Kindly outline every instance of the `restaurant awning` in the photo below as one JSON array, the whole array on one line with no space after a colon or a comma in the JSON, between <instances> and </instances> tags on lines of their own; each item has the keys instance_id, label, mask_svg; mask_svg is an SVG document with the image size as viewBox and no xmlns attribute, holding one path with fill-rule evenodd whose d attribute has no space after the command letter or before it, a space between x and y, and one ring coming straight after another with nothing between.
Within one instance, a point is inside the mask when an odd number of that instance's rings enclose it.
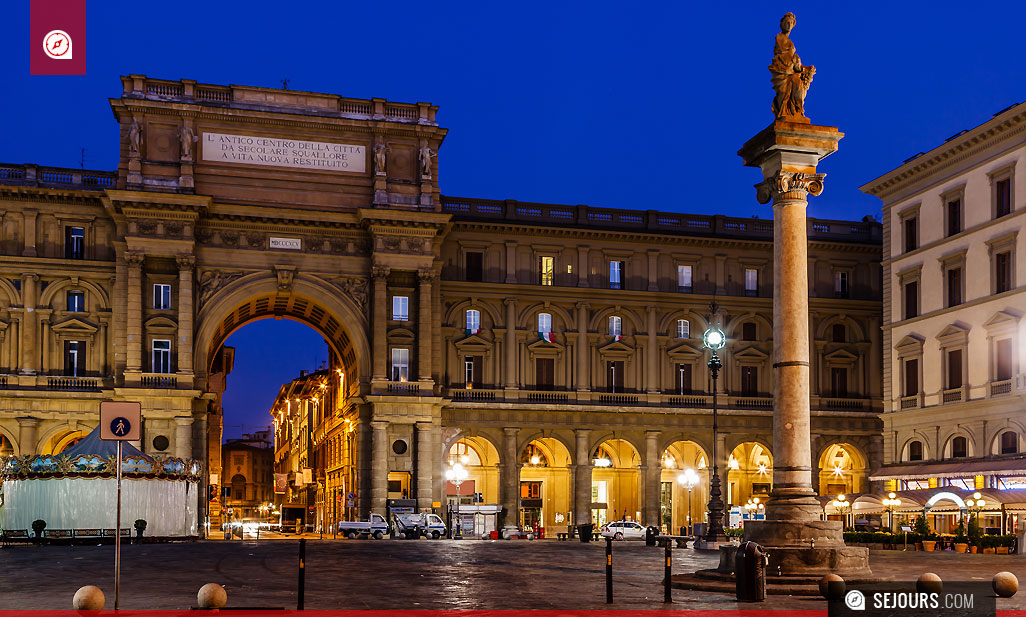
<instances>
[{"instance_id":1,"label":"restaurant awning","mask_svg":"<svg viewBox=\"0 0 1026 617\"><path fill-rule=\"evenodd\" d=\"M979 493L986 505L983 511L987 513L999 512L1003 505L1006 510L1026 510L1026 489L1018 489L1004 490L996 489L962 490L951 486L895 492L895 497L902 503L893 510L898 513L920 512L928 505L931 512L939 513L960 511L966 500L972 498L975 493ZM853 501L852 512L856 514L882 514L887 511L882 502L888 493L870 493L858 496Z\"/></svg>"},{"instance_id":2,"label":"restaurant awning","mask_svg":"<svg viewBox=\"0 0 1026 617\"><path fill-rule=\"evenodd\" d=\"M906 463L883 466L874 474L869 477L873 481L890 480L909 480L929 478L957 478L970 477L978 475L1026 475L1026 457L995 459L981 459L955 462L949 461L925 463Z\"/></svg>"}]
</instances>

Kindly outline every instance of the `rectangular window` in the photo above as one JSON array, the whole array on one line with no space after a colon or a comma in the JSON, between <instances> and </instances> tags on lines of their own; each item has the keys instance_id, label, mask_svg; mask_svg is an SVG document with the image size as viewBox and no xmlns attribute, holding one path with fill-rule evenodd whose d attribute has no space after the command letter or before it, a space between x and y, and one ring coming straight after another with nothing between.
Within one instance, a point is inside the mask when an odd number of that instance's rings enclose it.
<instances>
[{"instance_id":1,"label":"rectangular window","mask_svg":"<svg viewBox=\"0 0 1026 617\"><path fill-rule=\"evenodd\" d=\"M755 396L759 393L758 378L758 371L757 367L749 366L742 366L740 370L741 384L741 394L744 396Z\"/></svg>"},{"instance_id":2,"label":"rectangular window","mask_svg":"<svg viewBox=\"0 0 1026 617\"><path fill-rule=\"evenodd\" d=\"M85 312L84 301L84 292L80 291L67 291L67 310L71 312Z\"/></svg>"},{"instance_id":3,"label":"rectangular window","mask_svg":"<svg viewBox=\"0 0 1026 617\"><path fill-rule=\"evenodd\" d=\"M918 359L906 359L904 365L904 397L919 395L918 366Z\"/></svg>"},{"instance_id":4,"label":"rectangular window","mask_svg":"<svg viewBox=\"0 0 1026 617\"><path fill-rule=\"evenodd\" d=\"M551 314L547 313L538 313L538 332L543 334L552 332L552 319Z\"/></svg>"},{"instance_id":5,"label":"rectangular window","mask_svg":"<svg viewBox=\"0 0 1026 617\"><path fill-rule=\"evenodd\" d=\"M910 319L918 316L918 281L912 281L904 284L904 319Z\"/></svg>"},{"instance_id":6,"label":"rectangular window","mask_svg":"<svg viewBox=\"0 0 1026 617\"><path fill-rule=\"evenodd\" d=\"M608 321L609 335L613 336L617 336L622 335L622 321L621 317L617 316L610 316Z\"/></svg>"},{"instance_id":7,"label":"rectangular window","mask_svg":"<svg viewBox=\"0 0 1026 617\"><path fill-rule=\"evenodd\" d=\"M904 238L905 244L904 248L905 252L909 252L918 248L917 218L912 217L904 220Z\"/></svg>"},{"instance_id":8,"label":"rectangular window","mask_svg":"<svg viewBox=\"0 0 1026 617\"><path fill-rule=\"evenodd\" d=\"M998 381L1010 380L1012 376L1012 343L1011 339L1003 339L995 342L996 367L995 374L995 379Z\"/></svg>"},{"instance_id":9,"label":"rectangular window","mask_svg":"<svg viewBox=\"0 0 1026 617\"><path fill-rule=\"evenodd\" d=\"M947 307L956 306L962 303L962 268L949 268L946 273L947 297Z\"/></svg>"},{"instance_id":10,"label":"rectangular window","mask_svg":"<svg viewBox=\"0 0 1026 617\"><path fill-rule=\"evenodd\" d=\"M624 392L624 361L606 361L607 385L610 392Z\"/></svg>"},{"instance_id":11,"label":"rectangular window","mask_svg":"<svg viewBox=\"0 0 1026 617\"><path fill-rule=\"evenodd\" d=\"M843 398L848 396L847 385L847 379L848 371L846 368L836 367L831 367L831 389L834 397Z\"/></svg>"},{"instance_id":12,"label":"rectangular window","mask_svg":"<svg viewBox=\"0 0 1026 617\"><path fill-rule=\"evenodd\" d=\"M552 390L554 387L554 358L538 358L536 361L536 389L541 390Z\"/></svg>"},{"instance_id":13,"label":"rectangular window","mask_svg":"<svg viewBox=\"0 0 1026 617\"><path fill-rule=\"evenodd\" d=\"M624 261L609 261L609 287L612 289L619 289L623 288Z\"/></svg>"},{"instance_id":14,"label":"rectangular window","mask_svg":"<svg viewBox=\"0 0 1026 617\"><path fill-rule=\"evenodd\" d=\"M480 330L480 310L468 309L466 312L466 329L472 334Z\"/></svg>"},{"instance_id":15,"label":"rectangular window","mask_svg":"<svg viewBox=\"0 0 1026 617\"><path fill-rule=\"evenodd\" d=\"M65 259L84 259L84 227L65 227Z\"/></svg>"},{"instance_id":16,"label":"rectangular window","mask_svg":"<svg viewBox=\"0 0 1026 617\"><path fill-rule=\"evenodd\" d=\"M152 342L152 373L171 373L171 341L163 339L154 339Z\"/></svg>"},{"instance_id":17,"label":"rectangular window","mask_svg":"<svg viewBox=\"0 0 1026 617\"><path fill-rule=\"evenodd\" d=\"M995 293L1000 293L1008 291L1012 288L1010 251L994 254L995 282Z\"/></svg>"},{"instance_id":18,"label":"rectangular window","mask_svg":"<svg viewBox=\"0 0 1026 617\"><path fill-rule=\"evenodd\" d=\"M391 381L398 382L405 382L409 380L409 348L392 348L391 369L392 367Z\"/></svg>"},{"instance_id":19,"label":"rectangular window","mask_svg":"<svg viewBox=\"0 0 1026 617\"><path fill-rule=\"evenodd\" d=\"M482 365L482 357L478 356L467 356L464 360L464 374L465 387L468 389L481 387Z\"/></svg>"},{"instance_id":20,"label":"rectangular window","mask_svg":"<svg viewBox=\"0 0 1026 617\"><path fill-rule=\"evenodd\" d=\"M1011 212L1011 178L1006 178L995 183L995 218L999 218L1008 214Z\"/></svg>"},{"instance_id":21,"label":"rectangular window","mask_svg":"<svg viewBox=\"0 0 1026 617\"><path fill-rule=\"evenodd\" d=\"M952 389L961 388L963 384L962 375L962 349L947 350L947 382L946 389Z\"/></svg>"},{"instance_id":22,"label":"rectangular window","mask_svg":"<svg viewBox=\"0 0 1026 617\"><path fill-rule=\"evenodd\" d=\"M741 337L743 341L757 341L757 328L755 323L750 321L742 324L742 337Z\"/></svg>"},{"instance_id":23,"label":"rectangular window","mask_svg":"<svg viewBox=\"0 0 1026 617\"><path fill-rule=\"evenodd\" d=\"M692 265L678 265L677 269L678 287L678 291L684 293L691 293L693 289L692 272Z\"/></svg>"},{"instance_id":24,"label":"rectangular window","mask_svg":"<svg viewBox=\"0 0 1026 617\"><path fill-rule=\"evenodd\" d=\"M690 364L676 364L676 384L677 392L682 395L687 395L692 393L692 368Z\"/></svg>"},{"instance_id":25,"label":"rectangular window","mask_svg":"<svg viewBox=\"0 0 1026 617\"><path fill-rule=\"evenodd\" d=\"M465 276L467 281L476 282L483 281L483 253L479 252L467 252L465 258L466 262L465 269Z\"/></svg>"},{"instance_id":26,"label":"rectangular window","mask_svg":"<svg viewBox=\"0 0 1026 617\"><path fill-rule=\"evenodd\" d=\"M849 298L849 272L835 272L835 297L840 298Z\"/></svg>"},{"instance_id":27,"label":"rectangular window","mask_svg":"<svg viewBox=\"0 0 1026 617\"><path fill-rule=\"evenodd\" d=\"M962 216L961 212L962 208L960 199L947 201L946 207L947 227L947 236L952 236L962 232Z\"/></svg>"},{"instance_id":28,"label":"rectangular window","mask_svg":"<svg viewBox=\"0 0 1026 617\"><path fill-rule=\"evenodd\" d=\"M167 310L171 309L171 284L153 284L153 308L160 310Z\"/></svg>"},{"instance_id":29,"label":"rectangular window","mask_svg":"<svg viewBox=\"0 0 1026 617\"><path fill-rule=\"evenodd\" d=\"M64 347L65 349L65 376L80 376L84 374L85 370L85 351L86 343L83 341L65 341Z\"/></svg>"},{"instance_id":30,"label":"rectangular window","mask_svg":"<svg viewBox=\"0 0 1026 617\"><path fill-rule=\"evenodd\" d=\"M393 296L392 319L396 321L409 321L409 316L408 297L404 296Z\"/></svg>"},{"instance_id":31,"label":"rectangular window","mask_svg":"<svg viewBox=\"0 0 1026 617\"><path fill-rule=\"evenodd\" d=\"M745 291L745 296L758 296L758 269L747 268L744 273Z\"/></svg>"},{"instance_id":32,"label":"rectangular window","mask_svg":"<svg viewBox=\"0 0 1026 617\"><path fill-rule=\"evenodd\" d=\"M539 284L546 286L550 286L554 285L554 257L542 256L539 261Z\"/></svg>"},{"instance_id":33,"label":"rectangular window","mask_svg":"<svg viewBox=\"0 0 1026 617\"><path fill-rule=\"evenodd\" d=\"M952 441L952 458L967 458L968 443L966 437L955 437Z\"/></svg>"},{"instance_id":34,"label":"rectangular window","mask_svg":"<svg viewBox=\"0 0 1026 617\"><path fill-rule=\"evenodd\" d=\"M687 320L681 319L677 321L677 339L686 339L690 338L690 322Z\"/></svg>"}]
</instances>

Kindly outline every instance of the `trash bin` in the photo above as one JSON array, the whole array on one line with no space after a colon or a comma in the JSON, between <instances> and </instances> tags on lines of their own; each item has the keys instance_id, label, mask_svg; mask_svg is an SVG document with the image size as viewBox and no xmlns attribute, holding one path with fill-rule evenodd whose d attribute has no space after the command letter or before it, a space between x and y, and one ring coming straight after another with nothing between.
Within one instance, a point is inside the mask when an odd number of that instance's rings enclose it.
<instances>
[{"instance_id":1,"label":"trash bin","mask_svg":"<svg viewBox=\"0 0 1026 617\"><path fill-rule=\"evenodd\" d=\"M690 531L687 526L688 525L684 525L679 528L681 529L680 530L679 535L684 536L691 536Z\"/></svg>"},{"instance_id":2,"label":"trash bin","mask_svg":"<svg viewBox=\"0 0 1026 617\"><path fill-rule=\"evenodd\" d=\"M652 526L647 526L645 534L645 541L647 546L656 546L656 539L659 534L659 528Z\"/></svg>"},{"instance_id":3,"label":"trash bin","mask_svg":"<svg viewBox=\"0 0 1026 617\"><path fill-rule=\"evenodd\" d=\"M743 602L761 602L766 600L766 577L767 554L763 547L751 541L745 541L736 549L735 558L736 594L737 600Z\"/></svg>"},{"instance_id":4,"label":"trash bin","mask_svg":"<svg viewBox=\"0 0 1026 617\"><path fill-rule=\"evenodd\" d=\"M578 533L580 537L581 543L587 543L592 540L593 530L591 524L583 524L577 526Z\"/></svg>"}]
</instances>

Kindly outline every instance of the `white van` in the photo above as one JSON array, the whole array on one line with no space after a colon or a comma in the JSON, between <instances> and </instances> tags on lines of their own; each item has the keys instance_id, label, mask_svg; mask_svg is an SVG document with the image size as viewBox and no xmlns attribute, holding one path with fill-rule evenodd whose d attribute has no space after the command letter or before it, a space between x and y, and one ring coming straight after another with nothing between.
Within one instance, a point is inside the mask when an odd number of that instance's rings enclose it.
<instances>
[{"instance_id":1,"label":"white van","mask_svg":"<svg viewBox=\"0 0 1026 617\"><path fill-rule=\"evenodd\" d=\"M432 513L404 513L394 515L395 520L398 533L404 533L408 530L412 530L415 528L420 528L420 535L432 539L438 539L446 534L447 530L446 526L442 519L437 515Z\"/></svg>"}]
</instances>

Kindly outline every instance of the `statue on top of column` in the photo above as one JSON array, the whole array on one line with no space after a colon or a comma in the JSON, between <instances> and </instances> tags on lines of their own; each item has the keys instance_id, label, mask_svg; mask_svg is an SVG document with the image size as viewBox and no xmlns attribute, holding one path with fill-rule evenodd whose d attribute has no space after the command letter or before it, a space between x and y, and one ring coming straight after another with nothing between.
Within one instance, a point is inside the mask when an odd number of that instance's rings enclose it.
<instances>
[{"instance_id":1,"label":"statue on top of column","mask_svg":"<svg viewBox=\"0 0 1026 617\"><path fill-rule=\"evenodd\" d=\"M803 66L789 35L797 22L793 13L788 12L781 18L780 25L781 33L776 35L773 61L768 67L771 74L771 81L776 94L771 108L777 120L808 123L808 119L804 113L804 99L816 72L815 66Z\"/></svg>"}]
</instances>

